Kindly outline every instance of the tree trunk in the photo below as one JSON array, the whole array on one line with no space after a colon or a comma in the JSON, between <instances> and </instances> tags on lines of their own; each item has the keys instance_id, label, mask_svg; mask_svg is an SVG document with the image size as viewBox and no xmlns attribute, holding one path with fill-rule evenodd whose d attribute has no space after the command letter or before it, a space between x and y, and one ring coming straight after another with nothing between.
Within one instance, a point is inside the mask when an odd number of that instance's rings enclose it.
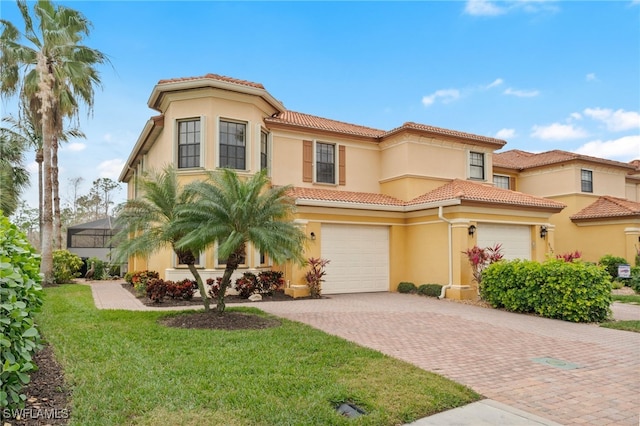
<instances>
[{"instance_id":1,"label":"tree trunk","mask_svg":"<svg viewBox=\"0 0 640 426\"><path fill-rule=\"evenodd\" d=\"M54 248L59 250L62 249L62 235L61 228L62 230L59 191L59 181L58 176L59 172L58 165L58 140L57 136L52 137L51 159L52 157L51 179L53 194L53 238Z\"/></svg>"},{"instance_id":2,"label":"tree trunk","mask_svg":"<svg viewBox=\"0 0 640 426\"><path fill-rule=\"evenodd\" d=\"M231 277L233 273L238 267L242 258L244 257L245 253L245 248L243 243L227 260L225 271L223 275L218 294L216 310L220 314L224 313L226 306L224 301L226 294L226 290L230 285L231 281Z\"/></svg>"},{"instance_id":3,"label":"tree trunk","mask_svg":"<svg viewBox=\"0 0 640 426\"><path fill-rule=\"evenodd\" d=\"M204 284L200 275L196 268L194 263L188 263L188 267L192 274L195 278L204 304L204 308L205 312L210 312L210 305L207 293Z\"/></svg>"},{"instance_id":4,"label":"tree trunk","mask_svg":"<svg viewBox=\"0 0 640 426\"><path fill-rule=\"evenodd\" d=\"M41 145L36 152L36 161L38 164L38 188L39 202L38 206L39 218L39 244L42 248L43 216L43 159L43 148Z\"/></svg>"},{"instance_id":5,"label":"tree trunk","mask_svg":"<svg viewBox=\"0 0 640 426\"><path fill-rule=\"evenodd\" d=\"M48 110L43 115L42 121L43 129L43 192L42 225L41 256L41 272L44 276L43 281L43 285L50 285L54 283L53 270L53 241L52 236L53 226L52 203L51 155L51 146L53 133Z\"/></svg>"}]
</instances>

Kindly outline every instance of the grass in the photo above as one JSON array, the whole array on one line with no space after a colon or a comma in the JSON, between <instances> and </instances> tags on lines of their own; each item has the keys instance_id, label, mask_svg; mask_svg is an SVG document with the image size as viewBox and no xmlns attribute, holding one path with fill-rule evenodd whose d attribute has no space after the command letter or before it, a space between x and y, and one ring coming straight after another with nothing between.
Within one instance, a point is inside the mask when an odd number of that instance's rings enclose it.
<instances>
[{"instance_id":1,"label":"grass","mask_svg":"<svg viewBox=\"0 0 640 426\"><path fill-rule=\"evenodd\" d=\"M625 321L616 321L601 323L600 326L602 327L621 330L636 332L640 332L640 320L627 320Z\"/></svg>"},{"instance_id":2,"label":"grass","mask_svg":"<svg viewBox=\"0 0 640 426\"><path fill-rule=\"evenodd\" d=\"M612 295L612 300L624 303L636 304L640 304L640 295L637 294L633 295L614 295L616 294Z\"/></svg>"},{"instance_id":3,"label":"grass","mask_svg":"<svg viewBox=\"0 0 640 426\"><path fill-rule=\"evenodd\" d=\"M375 351L364 348L299 323L283 320L280 327L261 330L241 331L193 330L168 328L158 324L158 319L169 314L161 312L100 311L95 308L89 286L67 285L47 289L44 309L38 318L45 339L53 345L56 356L64 368L66 379L73 391L71 425L146 425L165 424L188 425L214 424L237 425L295 425L306 424L341 425L392 425L410 422L428 415L479 400L480 396L468 388ZM348 419L337 414L334 407L344 401L355 402L369 413L357 419ZM265 315L255 308L236 309Z\"/></svg>"}]
</instances>

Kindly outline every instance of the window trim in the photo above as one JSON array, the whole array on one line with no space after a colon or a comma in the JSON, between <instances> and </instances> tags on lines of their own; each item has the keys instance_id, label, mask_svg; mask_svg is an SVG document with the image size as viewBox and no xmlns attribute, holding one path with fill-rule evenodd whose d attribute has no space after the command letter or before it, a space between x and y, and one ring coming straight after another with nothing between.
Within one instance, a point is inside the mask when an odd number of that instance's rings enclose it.
<instances>
[{"instance_id":1,"label":"window trim","mask_svg":"<svg viewBox=\"0 0 640 426\"><path fill-rule=\"evenodd\" d=\"M175 151L174 158L175 160L176 170L180 171L185 170L191 170L201 168L203 168L203 161L205 157L205 153L204 148L206 144L202 142L205 140L205 116L194 116L192 117L174 119L174 142L173 146ZM179 167L180 163L180 154L179 150L180 142L180 123L187 122L190 121L199 121L200 125L200 141L198 142L199 148L199 158L198 165L193 167Z\"/></svg>"},{"instance_id":2,"label":"window trim","mask_svg":"<svg viewBox=\"0 0 640 426\"><path fill-rule=\"evenodd\" d=\"M511 176L502 174L493 174L493 181L494 187L499 188L511 190L513 189L511 186ZM506 178L507 182L507 188L505 188L496 184L495 179L497 177L502 178Z\"/></svg>"},{"instance_id":3,"label":"window trim","mask_svg":"<svg viewBox=\"0 0 640 426\"><path fill-rule=\"evenodd\" d=\"M225 122L226 123L242 124L245 126L244 149L244 169L232 169L242 172L250 171L248 166L251 164L251 152L250 148L251 144L251 127L249 121L218 116L217 119L216 144L216 154L215 163L217 168L224 168L221 164L222 157L221 154L221 123Z\"/></svg>"},{"instance_id":4,"label":"window trim","mask_svg":"<svg viewBox=\"0 0 640 426\"><path fill-rule=\"evenodd\" d=\"M593 171L594 170L581 168L580 170L581 192L586 193L593 193L593 186L594 182L593 177ZM587 180L583 179L583 173L585 173L586 171L589 175L590 180ZM589 188L585 190L585 184L588 184Z\"/></svg>"},{"instance_id":5,"label":"window trim","mask_svg":"<svg viewBox=\"0 0 640 426\"><path fill-rule=\"evenodd\" d=\"M272 136L270 132L260 126L259 136L260 138L258 145L259 159L258 169L261 171L266 168L267 171L267 176L271 176L271 165L272 143ZM262 164L262 135L266 135L266 165L263 169Z\"/></svg>"},{"instance_id":6,"label":"window trim","mask_svg":"<svg viewBox=\"0 0 640 426\"><path fill-rule=\"evenodd\" d=\"M204 252L200 252L197 261L194 266L199 269L204 269L205 267L206 257ZM173 261L172 261L174 269L184 269L188 268L188 265L179 263L179 261L178 257L174 252L172 255L173 259Z\"/></svg>"},{"instance_id":7,"label":"window trim","mask_svg":"<svg viewBox=\"0 0 640 426\"><path fill-rule=\"evenodd\" d=\"M486 153L482 152L474 151L469 151L468 160L468 171L470 180L482 181L486 181L486 177L487 173L486 174L487 162ZM481 166L473 164L472 158L474 154L481 156L482 160L482 164ZM482 173L482 177L474 177L472 171L474 167L477 168L481 167Z\"/></svg>"}]
</instances>

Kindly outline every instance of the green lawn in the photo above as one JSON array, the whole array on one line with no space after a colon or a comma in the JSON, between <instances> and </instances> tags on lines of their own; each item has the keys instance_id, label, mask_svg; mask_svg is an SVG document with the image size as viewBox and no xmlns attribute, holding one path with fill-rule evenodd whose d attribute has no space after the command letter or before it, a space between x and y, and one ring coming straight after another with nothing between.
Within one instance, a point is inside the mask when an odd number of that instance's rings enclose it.
<instances>
[{"instance_id":1,"label":"green lawn","mask_svg":"<svg viewBox=\"0 0 640 426\"><path fill-rule=\"evenodd\" d=\"M625 321L616 321L601 323L600 326L602 327L621 330L637 332L640 332L640 320L627 320Z\"/></svg>"},{"instance_id":2,"label":"green lawn","mask_svg":"<svg viewBox=\"0 0 640 426\"><path fill-rule=\"evenodd\" d=\"M624 303L636 304L640 304L640 295L637 294L633 295L614 295L616 294L612 295L612 300Z\"/></svg>"},{"instance_id":3,"label":"green lawn","mask_svg":"<svg viewBox=\"0 0 640 426\"><path fill-rule=\"evenodd\" d=\"M174 329L159 325L157 321L168 313L159 312L99 311L94 306L89 286L67 285L47 289L44 309L38 318L45 339L53 345L56 356L64 368L67 382L72 388L72 425L158 424L187 425L217 424L234 425L393 425L412 421L421 417L478 400L480 396L470 389L405 363L295 322L283 320L280 327L251 331L225 331ZM358 404L369 413L357 419L346 419L334 411L335 404L348 400ZM257 309L246 308L242 310L260 313Z\"/></svg>"}]
</instances>

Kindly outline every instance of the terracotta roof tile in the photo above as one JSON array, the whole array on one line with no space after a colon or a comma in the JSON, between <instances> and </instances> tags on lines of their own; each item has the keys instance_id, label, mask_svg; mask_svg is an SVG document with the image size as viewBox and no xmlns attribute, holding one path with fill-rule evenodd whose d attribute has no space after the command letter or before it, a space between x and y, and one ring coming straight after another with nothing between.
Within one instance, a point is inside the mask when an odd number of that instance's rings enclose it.
<instances>
[{"instance_id":1,"label":"terracotta roof tile","mask_svg":"<svg viewBox=\"0 0 640 426\"><path fill-rule=\"evenodd\" d=\"M181 82L199 80L207 79L220 81L242 85L255 88L264 89L264 87L262 84L233 78L215 74L210 73L203 76L189 77L169 79L159 80L158 85Z\"/></svg>"},{"instance_id":2,"label":"terracotta roof tile","mask_svg":"<svg viewBox=\"0 0 640 426\"><path fill-rule=\"evenodd\" d=\"M407 203L409 205L414 205L430 203L453 199L458 199L462 201L471 201L494 204L560 209L565 208L564 204L549 199L500 188L485 184L464 180L456 179L451 182L416 198Z\"/></svg>"},{"instance_id":3,"label":"terracotta roof tile","mask_svg":"<svg viewBox=\"0 0 640 426\"><path fill-rule=\"evenodd\" d=\"M608 196L601 196L596 201L570 217L571 220L599 219L604 218L629 217L640 217L640 203L624 199Z\"/></svg>"},{"instance_id":4,"label":"terracotta roof tile","mask_svg":"<svg viewBox=\"0 0 640 426\"><path fill-rule=\"evenodd\" d=\"M325 189L294 187L289 194L296 199L300 199L318 201L328 201L378 205L385 206L404 206L404 202L398 199L383 194L360 192L355 192Z\"/></svg>"},{"instance_id":5,"label":"terracotta roof tile","mask_svg":"<svg viewBox=\"0 0 640 426\"><path fill-rule=\"evenodd\" d=\"M290 192L290 196L297 199L306 200L349 203L399 207L410 207L450 200L471 201L493 204L558 209L565 208L564 204L547 199L474 182L457 179L434 190L407 202L382 194L311 188L295 187Z\"/></svg>"},{"instance_id":6,"label":"terracotta roof tile","mask_svg":"<svg viewBox=\"0 0 640 426\"><path fill-rule=\"evenodd\" d=\"M321 130L345 134L377 138L383 135L384 131L368 127L356 125L311 115L287 110L274 117L269 117L265 119L265 123L279 123L303 127L305 128Z\"/></svg>"},{"instance_id":7,"label":"terracotta roof tile","mask_svg":"<svg viewBox=\"0 0 640 426\"><path fill-rule=\"evenodd\" d=\"M406 122L401 126L387 132L385 135L386 136L405 130L411 129L440 135L451 136L458 138L462 138L492 144L500 147L504 146L507 142L503 140L469 133L453 130L433 126L411 122Z\"/></svg>"},{"instance_id":8,"label":"terracotta roof tile","mask_svg":"<svg viewBox=\"0 0 640 426\"><path fill-rule=\"evenodd\" d=\"M517 150L504 151L493 155L493 163L495 167L499 167L510 168L519 170L555 164L568 161L577 160L614 166L630 169L634 168L633 164L626 163L595 157L559 150L555 150L539 153L533 153Z\"/></svg>"}]
</instances>

